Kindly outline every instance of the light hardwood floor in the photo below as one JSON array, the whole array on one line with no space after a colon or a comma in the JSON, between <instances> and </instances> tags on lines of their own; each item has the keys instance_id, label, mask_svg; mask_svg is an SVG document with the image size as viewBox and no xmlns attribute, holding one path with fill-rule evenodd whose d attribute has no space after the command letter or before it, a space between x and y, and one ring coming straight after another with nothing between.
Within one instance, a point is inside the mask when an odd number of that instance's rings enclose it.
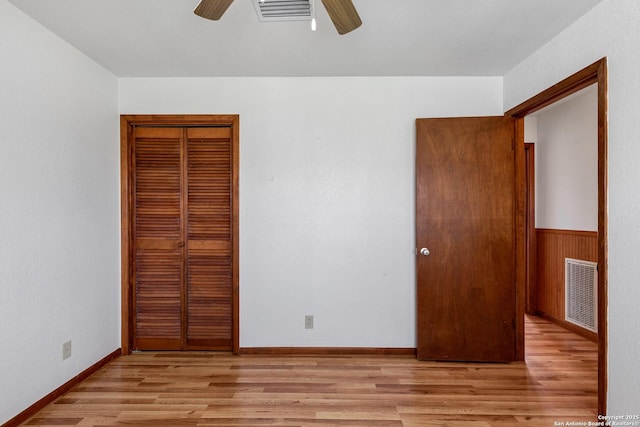
<instances>
[{"instance_id":1,"label":"light hardwood floor","mask_svg":"<svg viewBox=\"0 0 640 427\"><path fill-rule=\"evenodd\" d=\"M420 362L411 357L395 356L236 356L213 353L143 353L120 357L29 420L24 425L131 426L277 426L287 427L350 426L554 426L558 422L595 420L597 405L597 349L594 343L539 318L529 317L526 323L526 363L495 364L443 363Z\"/></svg>"}]
</instances>

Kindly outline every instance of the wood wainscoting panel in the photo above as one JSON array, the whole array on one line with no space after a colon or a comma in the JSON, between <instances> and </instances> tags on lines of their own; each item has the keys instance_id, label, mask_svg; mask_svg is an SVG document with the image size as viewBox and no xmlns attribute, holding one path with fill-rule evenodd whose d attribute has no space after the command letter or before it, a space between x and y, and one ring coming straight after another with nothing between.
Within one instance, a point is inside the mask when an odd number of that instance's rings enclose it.
<instances>
[{"instance_id":1,"label":"wood wainscoting panel","mask_svg":"<svg viewBox=\"0 0 640 427\"><path fill-rule=\"evenodd\" d=\"M536 229L537 276L537 314L573 330L575 325L565 322L565 258L570 258L594 262L598 262L597 232L548 229ZM592 339L596 336L589 331L584 330L585 335ZM575 326L576 332L581 333L583 328Z\"/></svg>"}]
</instances>

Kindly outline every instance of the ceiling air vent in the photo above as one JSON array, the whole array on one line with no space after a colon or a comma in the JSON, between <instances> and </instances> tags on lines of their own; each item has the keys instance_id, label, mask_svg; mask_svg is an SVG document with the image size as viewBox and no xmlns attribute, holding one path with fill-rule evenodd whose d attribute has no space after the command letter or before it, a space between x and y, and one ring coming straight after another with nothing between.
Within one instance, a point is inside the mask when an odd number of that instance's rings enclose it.
<instances>
[{"instance_id":1,"label":"ceiling air vent","mask_svg":"<svg viewBox=\"0 0 640 427\"><path fill-rule=\"evenodd\" d=\"M277 21L284 21L303 20L310 21L312 18L312 8L310 0L253 0L258 16L259 20L264 22Z\"/></svg>"}]
</instances>

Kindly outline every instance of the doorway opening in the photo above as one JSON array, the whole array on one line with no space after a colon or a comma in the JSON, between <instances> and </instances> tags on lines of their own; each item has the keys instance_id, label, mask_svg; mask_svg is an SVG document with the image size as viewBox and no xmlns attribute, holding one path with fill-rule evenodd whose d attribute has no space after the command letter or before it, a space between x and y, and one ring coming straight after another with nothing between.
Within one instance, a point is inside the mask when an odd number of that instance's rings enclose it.
<instances>
[{"instance_id":1,"label":"doorway opening","mask_svg":"<svg viewBox=\"0 0 640 427\"><path fill-rule=\"evenodd\" d=\"M597 95L597 134L598 160L597 185L598 189L597 202L597 259L598 267L597 290L597 313L598 373L598 414L606 414L607 400L607 353L608 339L607 335L608 273L608 252L607 248L608 236L608 162L607 155L608 151L607 130L608 125L607 116L608 109L607 96L607 62L605 57L591 65L549 88L505 113L505 115L513 117L524 122L524 118L571 95L587 87L595 84ZM524 134L520 134L518 144L524 144ZM526 299L527 287L524 288L521 300Z\"/></svg>"}]
</instances>

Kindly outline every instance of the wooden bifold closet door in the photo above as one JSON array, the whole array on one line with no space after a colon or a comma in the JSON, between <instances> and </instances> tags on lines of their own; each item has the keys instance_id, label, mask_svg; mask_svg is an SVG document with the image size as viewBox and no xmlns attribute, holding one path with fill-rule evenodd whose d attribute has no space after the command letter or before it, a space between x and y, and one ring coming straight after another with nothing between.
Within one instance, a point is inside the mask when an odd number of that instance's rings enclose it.
<instances>
[{"instance_id":1,"label":"wooden bifold closet door","mask_svg":"<svg viewBox=\"0 0 640 427\"><path fill-rule=\"evenodd\" d=\"M159 127L135 126L132 132L132 228L133 299L132 328L134 350L231 350L233 343L233 306L232 301L233 273L233 215L232 208L233 186L233 162L232 129L228 127Z\"/></svg>"}]
</instances>

